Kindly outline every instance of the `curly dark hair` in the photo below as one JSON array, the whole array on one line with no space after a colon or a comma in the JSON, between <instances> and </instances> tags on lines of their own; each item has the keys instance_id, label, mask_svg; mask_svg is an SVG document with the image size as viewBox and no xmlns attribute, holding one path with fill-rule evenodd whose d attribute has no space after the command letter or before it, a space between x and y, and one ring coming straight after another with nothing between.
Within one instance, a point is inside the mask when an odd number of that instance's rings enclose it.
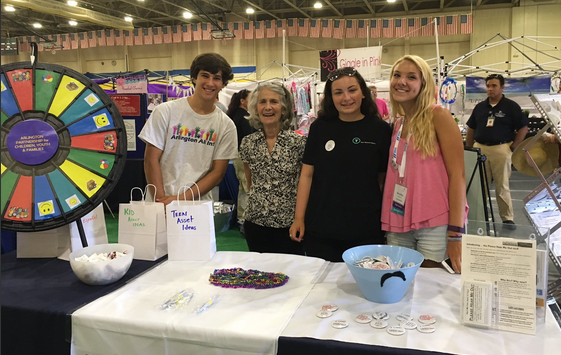
<instances>
[{"instance_id":1,"label":"curly dark hair","mask_svg":"<svg viewBox=\"0 0 561 355\"><path fill-rule=\"evenodd\" d=\"M370 89L368 88L364 79L356 69L351 67L343 67L335 70L328 75L324 90L324 97L320 105L320 108L318 114L318 119L333 120L338 119L339 113L336 108L333 100L332 91L332 83L343 76L354 76L358 82L362 93L364 97L361 104L360 111L366 116L371 116L381 118L376 105L372 97Z\"/></svg>"},{"instance_id":2,"label":"curly dark hair","mask_svg":"<svg viewBox=\"0 0 561 355\"><path fill-rule=\"evenodd\" d=\"M191 65L190 72L190 76L192 81L197 78L198 75L201 70L207 71L212 74L216 74L221 72L223 84L226 85L228 81L233 79L233 72L232 68L225 58L220 55L216 53L204 53L197 56L193 61ZM196 84L193 82L194 86Z\"/></svg>"},{"instance_id":3,"label":"curly dark hair","mask_svg":"<svg viewBox=\"0 0 561 355\"><path fill-rule=\"evenodd\" d=\"M250 93L250 91L246 89L237 92L233 94L226 113L229 117L233 117L232 116L239 107L240 107L242 98L243 99L247 99L247 98Z\"/></svg>"}]
</instances>

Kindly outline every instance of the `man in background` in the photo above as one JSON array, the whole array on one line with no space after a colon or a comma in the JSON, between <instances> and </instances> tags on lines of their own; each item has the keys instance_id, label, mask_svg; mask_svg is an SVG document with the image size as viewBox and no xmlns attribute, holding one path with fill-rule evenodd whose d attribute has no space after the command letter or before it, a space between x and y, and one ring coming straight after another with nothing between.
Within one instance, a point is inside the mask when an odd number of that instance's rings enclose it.
<instances>
[{"instance_id":1,"label":"man in background","mask_svg":"<svg viewBox=\"0 0 561 355\"><path fill-rule=\"evenodd\" d=\"M502 75L492 74L485 78L488 98L476 105L467 123L468 128L465 146L479 148L482 154L487 158L485 162L488 182L495 181L496 198L501 219L506 224L514 225L514 214L510 192L509 181L511 175L512 153L519 144L524 140L528 130L528 120L517 103L505 97L503 93L505 80Z\"/></svg>"},{"instance_id":2,"label":"man in background","mask_svg":"<svg viewBox=\"0 0 561 355\"><path fill-rule=\"evenodd\" d=\"M371 84L367 86L371 89L372 96L378 108L378 110L382 119L389 123L390 116L389 115L389 111L387 105L384 100L380 99L377 98L377 88L375 85Z\"/></svg>"}]
</instances>

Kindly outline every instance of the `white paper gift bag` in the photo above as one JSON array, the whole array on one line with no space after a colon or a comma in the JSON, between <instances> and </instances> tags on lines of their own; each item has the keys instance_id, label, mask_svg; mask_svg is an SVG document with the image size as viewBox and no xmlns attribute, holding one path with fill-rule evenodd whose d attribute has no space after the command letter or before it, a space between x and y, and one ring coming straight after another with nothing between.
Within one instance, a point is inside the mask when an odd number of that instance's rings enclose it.
<instances>
[{"instance_id":1,"label":"white paper gift bag","mask_svg":"<svg viewBox=\"0 0 561 355\"><path fill-rule=\"evenodd\" d=\"M214 223L213 216L213 205L212 201L185 201L177 199L166 206L167 227L168 235L168 260L173 261L206 261L211 259L216 251L216 244Z\"/></svg>"},{"instance_id":2,"label":"white paper gift bag","mask_svg":"<svg viewBox=\"0 0 561 355\"><path fill-rule=\"evenodd\" d=\"M83 248L81 239L76 222L70 223L72 224L45 231L37 232L17 232L17 258L36 258L57 257L60 259L67 260L70 252ZM96 208L86 215L81 218L85 236L89 246L108 243L108 239L105 221L105 217L102 203L96 207Z\"/></svg>"},{"instance_id":3,"label":"white paper gift bag","mask_svg":"<svg viewBox=\"0 0 561 355\"><path fill-rule=\"evenodd\" d=\"M118 237L119 243L129 244L135 248L134 259L153 261L167 254L167 242L164 204L159 202L153 202L145 201L145 193L140 188L136 187L131 190L131 199L130 203L121 203L119 206L119 220ZM133 201L132 196L132 192L136 189L140 190L142 195L142 200L138 201ZM146 188L155 185L149 184ZM155 192L153 196L157 196Z\"/></svg>"},{"instance_id":4,"label":"white paper gift bag","mask_svg":"<svg viewBox=\"0 0 561 355\"><path fill-rule=\"evenodd\" d=\"M81 218L82 223L86 239L88 246L104 244L108 244L108 238L105 219L105 216L103 208L103 204L99 204L96 208L86 215ZM78 228L76 222L70 223L71 249L73 251L83 248Z\"/></svg>"}]
</instances>

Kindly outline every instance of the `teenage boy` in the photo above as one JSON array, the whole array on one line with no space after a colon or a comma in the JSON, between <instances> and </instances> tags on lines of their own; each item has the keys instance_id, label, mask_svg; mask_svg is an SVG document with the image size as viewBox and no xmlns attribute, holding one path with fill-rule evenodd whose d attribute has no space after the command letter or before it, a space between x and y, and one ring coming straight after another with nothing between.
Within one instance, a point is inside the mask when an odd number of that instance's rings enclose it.
<instances>
[{"instance_id":1,"label":"teenage boy","mask_svg":"<svg viewBox=\"0 0 561 355\"><path fill-rule=\"evenodd\" d=\"M232 68L223 57L215 53L205 53L197 56L191 64L190 73L194 87L194 92L192 96L164 103L156 107L139 135L146 144L144 167L147 182L156 186L156 201L167 204L176 199L180 188L185 185L192 186L192 191L188 189L184 195L182 191L178 199L195 199L212 200L210 191L222 181L230 160L237 158L237 133L233 121L215 105L215 100L220 90L224 88L229 80L233 79ZM198 188L194 186L193 182L197 182Z\"/></svg>"}]
</instances>

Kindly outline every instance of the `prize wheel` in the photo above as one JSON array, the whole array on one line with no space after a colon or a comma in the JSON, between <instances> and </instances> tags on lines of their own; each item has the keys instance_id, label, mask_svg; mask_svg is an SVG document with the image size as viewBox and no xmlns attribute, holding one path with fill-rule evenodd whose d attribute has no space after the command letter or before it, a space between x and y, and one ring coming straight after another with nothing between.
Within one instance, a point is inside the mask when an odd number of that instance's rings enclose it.
<instances>
[{"instance_id":1,"label":"prize wheel","mask_svg":"<svg viewBox=\"0 0 561 355\"><path fill-rule=\"evenodd\" d=\"M3 229L26 232L47 230L68 224L87 214L102 202L116 184L122 172L126 157L126 133L121 115L107 94L87 77L73 70L54 64L21 62L1 66L1 208Z\"/></svg>"}]
</instances>

